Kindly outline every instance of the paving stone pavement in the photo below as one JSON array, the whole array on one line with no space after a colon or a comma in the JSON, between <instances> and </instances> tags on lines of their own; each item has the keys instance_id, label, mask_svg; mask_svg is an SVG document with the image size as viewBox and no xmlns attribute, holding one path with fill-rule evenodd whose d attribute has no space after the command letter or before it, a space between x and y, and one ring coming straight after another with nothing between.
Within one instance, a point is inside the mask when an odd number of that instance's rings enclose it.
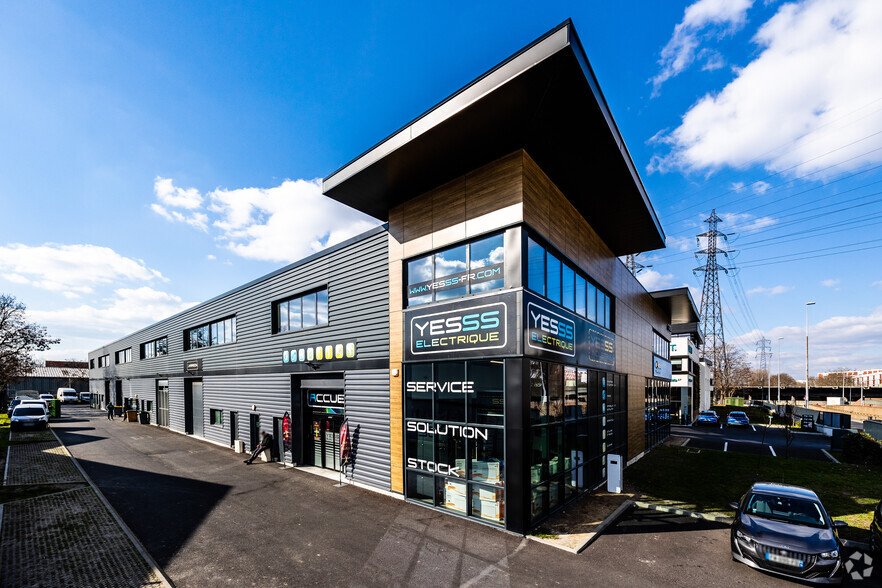
<instances>
[{"instance_id":1,"label":"paving stone pavement","mask_svg":"<svg viewBox=\"0 0 882 588\"><path fill-rule=\"evenodd\" d=\"M53 436L52 432L48 430L42 431L21 431L11 432L10 437L10 442L23 442L46 441L55 441L55 437Z\"/></svg>"},{"instance_id":2,"label":"paving stone pavement","mask_svg":"<svg viewBox=\"0 0 882 588\"><path fill-rule=\"evenodd\" d=\"M10 445L9 451L7 475L5 485L46 484L80 482L84 481L72 460L57 441L27 443Z\"/></svg>"},{"instance_id":3,"label":"paving stone pavement","mask_svg":"<svg viewBox=\"0 0 882 588\"><path fill-rule=\"evenodd\" d=\"M146 587L163 585L160 579L139 553L91 487L86 487L2 504L2 520L0 528L0 587L60 588L65 587Z\"/></svg>"}]
</instances>

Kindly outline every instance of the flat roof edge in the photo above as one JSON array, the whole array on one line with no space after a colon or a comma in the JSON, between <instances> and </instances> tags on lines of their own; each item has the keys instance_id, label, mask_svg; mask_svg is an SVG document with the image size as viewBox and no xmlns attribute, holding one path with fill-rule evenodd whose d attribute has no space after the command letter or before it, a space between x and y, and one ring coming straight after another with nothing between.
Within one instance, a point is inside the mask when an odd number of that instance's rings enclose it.
<instances>
[{"instance_id":1,"label":"flat roof edge","mask_svg":"<svg viewBox=\"0 0 882 588\"><path fill-rule=\"evenodd\" d=\"M312 261L320 257L334 252L365 239L369 238L378 233L387 231L388 224L384 223L379 225L334 245L303 258L220 294L198 303L193 306L143 327L88 352L87 356L99 349L111 346L126 338L134 336L158 325L216 301L224 297L248 288L290 270Z\"/></svg>"}]
</instances>

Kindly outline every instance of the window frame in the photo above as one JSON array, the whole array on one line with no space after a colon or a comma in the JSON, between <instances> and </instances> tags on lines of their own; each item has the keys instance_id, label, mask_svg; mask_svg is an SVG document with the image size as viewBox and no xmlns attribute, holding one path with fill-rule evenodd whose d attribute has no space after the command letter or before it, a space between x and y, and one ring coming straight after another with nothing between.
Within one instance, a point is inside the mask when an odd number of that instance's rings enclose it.
<instances>
[{"instance_id":1,"label":"window frame","mask_svg":"<svg viewBox=\"0 0 882 588\"><path fill-rule=\"evenodd\" d=\"M168 355L168 336L163 336L140 344L140 360L152 359L159 357ZM161 342L164 342L163 351L159 351ZM151 349L150 353L147 352Z\"/></svg>"},{"instance_id":2,"label":"window frame","mask_svg":"<svg viewBox=\"0 0 882 588\"><path fill-rule=\"evenodd\" d=\"M237 343L237 324L236 326L237 315L233 314L209 322L185 329L183 333L183 346L185 352L201 349L233 344ZM216 333L218 323L224 325L224 342L218 339L218 343L212 343L212 332ZM229 327L231 335L231 340L226 340L226 332ZM229 325L226 322L231 321Z\"/></svg>"},{"instance_id":3,"label":"window frame","mask_svg":"<svg viewBox=\"0 0 882 588\"><path fill-rule=\"evenodd\" d=\"M209 408L209 425L216 427L224 427L224 411L221 409Z\"/></svg>"},{"instance_id":4,"label":"window frame","mask_svg":"<svg viewBox=\"0 0 882 588\"><path fill-rule=\"evenodd\" d=\"M273 301L271 307L272 318L271 323L271 334L277 335L303 331L324 327L331 325L330 316L330 297L328 284L298 292L297 294ZM303 300L308 297L312 297L313 302L315 324L304 327ZM293 311L290 304L295 303L299 310L296 314L299 318L298 327L291 327ZM280 310L284 304L287 309L288 326L282 329ZM324 307L324 318L322 314L322 303ZM325 322L321 322L322 317Z\"/></svg>"},{"instance_id":5,"label":"window frame","mask_svg":"<svg viewBox=\"0 0 882 588\"><path fill-rule=\"evenodd\" d=\"M405 308L411 308L428 304L440 303L491 292L495 292L506 288L505 264L505 230L482 235L448 245L444 247L403 260L402 301ZM464 265L466 274L487 266L479 266L473 267L472 246L494 238L501 238L503 255L501 275L485 282L473 282L469 280L466 284L450 289L456 291L464 288L465 293L438 298L437 294L448 290L436 290L434 287L424 294L409 296L409 287L428 280L433 286L439 279L459 275L455 273L438 276L437 271L437 256L461 248L465 248ZM431 278L410 284L411 265L415 262L425 262L431 269ZM498 286L486 289L480 289L481 284L499 282ZM418 301L426 297L426 301Z\"/></svg>"}]
</instances>

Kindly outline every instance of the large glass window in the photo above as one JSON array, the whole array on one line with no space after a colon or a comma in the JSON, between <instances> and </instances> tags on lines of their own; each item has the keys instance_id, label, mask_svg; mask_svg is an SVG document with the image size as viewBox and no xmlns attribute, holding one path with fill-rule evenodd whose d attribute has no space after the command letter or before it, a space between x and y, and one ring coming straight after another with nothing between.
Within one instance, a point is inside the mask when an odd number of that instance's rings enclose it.
<instances>
[{"instance_id":1,"label":"large glass window","mask_svg":"<svg viewBox=\"0 0 882 588\"><path fill-rule=\"evenodd\" d=\"M229 317L229 318L186 330L184 336L184 344L185 350L232 343L236 341L236 317Z\"/></svg>"},{"instance_id":2,"label":"large glass window","mask_svg":"<svg viewBox=\"0 0 882 588\"><path fill-rule=\"evenodd\" d=\"M274 303L275 313L275 323L273 327L273 332L286 332L328 324L328 289L323 289L300 295Z\"/></svg>"},{"instance_id":3,"label":"large glass window","mask_svg":"<svg viewBox=\"0 0 882 588\"><path fill-rule=\"evenodd\" d=\"M406 494L408 498L460 514L500 524L504 523L505 447L504 408L504 365L503 361L478 360L408 364L404 368Z\"/></svg>"},{"instance_id":4,"label":"large glass window","mask_svg":"<svg viewBox=\"0 0 882 588\"><path fill-rule=\"evenodd\" d=\"M435 291L435 299L439 301L462 296L468 293L468 280L461 279L466 272L468 262L467 257L468 250L466 244L439 252L434 255L435 274L434 278L437 284L443 284L443 287L438 287Z\"/></svg>"},{"instance_id":5,"label":"large glass window","mask_svg":"<svg viewBox=\"0 0 882 588\"><path fill-rule=\"evenodd\" d=\"M128 363L132 361L132 352L131 347L123 350L117 351L115 354L115 364L121 364Z\"/></svg>"},{"instance_id":6,"label":"large glass window","mask_svg":"<svg viewBox=\"0 0 882 588\"><path fill-rule=\"evenodd\" d=\"M482 292L504 287L504 238L502 233L436 252L407 262L407 305L412 306L459 297L472 293Z\"/></svg>"},{"instance_id":7,"label":"large glass window","mask_svg":"<svg viewBox=\"0 0 882 588\"><path fill-rule=\"evenodd\" d=\"M527 236L527 265L526 280L527 288L577 314L608 329L612 327L611 322L612 311L610 298L601 291L577 270L560 256Z\"/></svg>"},{"instance_id":8,"label":"large glass window","mask_svg":"<svg viewBox=\"0 0 882 588\"><path fill-rule=\"evenodd\" d=\"M147 359L168 354L168 350L167 337L163 337L158 339L141 344L141 359Z\"/></svg>"},{"instance_id":9,"label":"large glass window","mask_svg":"<svg viewBox=\"0 0 882 588\"><path fill-rule=\"evenodd\" d=\"M539 361L530 361L531 430L529 452L532 525L536 524L566 502L593 488L606 477L606 456L610 453L627 454L626 440L627 404L624 392L626 380L622 375L572 366ZM540 409L547 406L547 417Z\"/></svg>"}]
</instances>

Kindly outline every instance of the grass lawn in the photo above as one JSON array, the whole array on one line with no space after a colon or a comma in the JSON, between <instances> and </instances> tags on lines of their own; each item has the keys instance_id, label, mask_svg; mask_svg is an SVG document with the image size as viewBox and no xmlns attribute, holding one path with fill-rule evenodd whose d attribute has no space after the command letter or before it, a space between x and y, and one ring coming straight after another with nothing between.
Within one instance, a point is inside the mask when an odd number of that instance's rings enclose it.
<instances>
[{"instance_id":1,"label":"grass lawn","mask_svg":"<svg viewBox=\"0 0 882 588\"><path fill-rule=\"evenodd\" d=\"M817 493L833 519L846 521L849 525L841 534L843 538L866 540L875 505L882 499L882 467L844 464L709 450L702 450L698 453L687 453L686 448L672 447L658 447L625 471L626 484L641 492L648 500L662 502L684 509L730 516L735 515L727 503L739 500L754 481L774 482L797 485L809 488Z\"/></svg>"}]
</instances>

